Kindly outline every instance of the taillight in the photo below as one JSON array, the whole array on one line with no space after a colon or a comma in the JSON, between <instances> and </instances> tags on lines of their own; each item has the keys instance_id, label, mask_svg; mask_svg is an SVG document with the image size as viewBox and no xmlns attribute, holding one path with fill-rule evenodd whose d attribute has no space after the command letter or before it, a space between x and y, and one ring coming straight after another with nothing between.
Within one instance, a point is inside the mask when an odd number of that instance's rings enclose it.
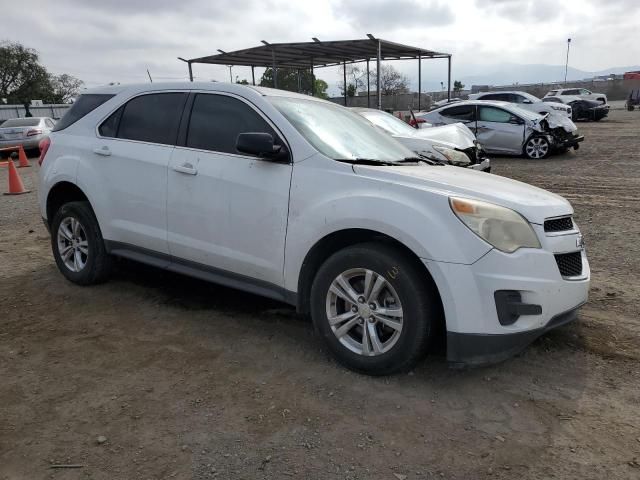
<instances>
[{"instance_id":1,"label":"taillight","mask_svg":"<svg viewBox=\"0 0 640 480\"><path fill-rule=\"evenodd\" d=\"M26 135L27 137L32 136L39 135L43 133L42 130L38 129L32 129L28 131L27 131Z\"/></svg>"},{"instance_id":2,"label":"taillight","mask_svg":"<svg viewBox=\"0 0 640 480\"><path fill-rule=\"evenodd\" d=\"M50 137L46 137L39 142L40 155L38 160L38 164L41 166L44 160L46 154L48 150L51 143Z\"/></svg>"}]
</instances>

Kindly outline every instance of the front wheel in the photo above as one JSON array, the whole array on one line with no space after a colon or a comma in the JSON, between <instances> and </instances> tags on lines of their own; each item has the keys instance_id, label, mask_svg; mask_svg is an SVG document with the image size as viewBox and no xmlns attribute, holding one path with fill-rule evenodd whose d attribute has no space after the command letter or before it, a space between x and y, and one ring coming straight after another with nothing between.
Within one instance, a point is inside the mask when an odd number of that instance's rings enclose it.
<instances>
[{"instance_id":1,"label":"front wheel","mask_svg":"<svg viewBox=\"0 0 640 480\"><path fill-rule=\"evenodd\" d=\"M367 243L349 247L334 254L320 268L313 282L311 293L311 314L316 329L336 359L347 368L370 375L386 375L411 368L426 351L438 310L439 301L427 281L425 272L401 250L382 244Z\"/></svg>"},{"instance_id":2,"label":"front wheel","mask_svg":"<svg viewBox=\"0 0 640 480\"><path fill-rule=\"evenodd\" d=\"M549 155L550 151L550 144L547 138L542 136L535 136L528 139L524 146L524 153L527 158L534 159L541 159L545 158Z\"/></svg>"},{"instance_id":3,"label":"front wheel","mask_svg":"<svg viewBox=\"0 0 640 480\"><path fill-rule=\"evenodd\" d=\"M106 251L104 243L98 223L88 202L76 201L64 204L54 215L51 225L51 237L53 254L57 265L62 274L69 280L80 285L87 285L99 283L105 280L110 272L111 264L111 257Z\"/></svg>"}]
</instances>

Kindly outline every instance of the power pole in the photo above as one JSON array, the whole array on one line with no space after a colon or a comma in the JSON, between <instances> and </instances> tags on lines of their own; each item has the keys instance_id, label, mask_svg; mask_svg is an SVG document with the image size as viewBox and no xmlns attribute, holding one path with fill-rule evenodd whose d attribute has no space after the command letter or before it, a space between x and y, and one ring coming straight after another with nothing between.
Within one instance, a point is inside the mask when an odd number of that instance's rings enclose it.
<instances>
[{"instance_id":1,"label":"power pole","mask_svg":"<svg viewBox=\"0 0 640 480\"><path fill-rule=\"evenodd\" d=\"M567 52L566 57L565 72L564 83L566 87L567 80L568 62L570 45L571 41L571 38L568 38L567 41Z\"/></svg>"},{"instance_id":2,"label":"power pole","mask_svg":"<svg viewBox=\"0 0 640 480\"><path fill-rule=\"evenodd\" d=\"M228 66L229 70L230 78L230 82L233 83L232 70L232 65L230 65Z\"/></svg>"}]
</instances>

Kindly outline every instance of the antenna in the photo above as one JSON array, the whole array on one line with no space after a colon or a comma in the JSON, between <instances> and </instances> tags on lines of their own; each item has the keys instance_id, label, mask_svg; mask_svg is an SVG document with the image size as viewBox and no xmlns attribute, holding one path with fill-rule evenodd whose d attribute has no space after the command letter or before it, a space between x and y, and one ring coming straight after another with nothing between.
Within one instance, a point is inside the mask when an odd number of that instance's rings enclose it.
<instances>
[{"instance_id":1,"label":"antenna","mask_svg":"<svg viewBox=\"0 0 640 480\"><path fill-rule=\"evenodd\" d=\"M152 82L153 84L153 81L150 73L148 67L147 70L146 70L151 84Z\"/></svg>"}]
</instances>

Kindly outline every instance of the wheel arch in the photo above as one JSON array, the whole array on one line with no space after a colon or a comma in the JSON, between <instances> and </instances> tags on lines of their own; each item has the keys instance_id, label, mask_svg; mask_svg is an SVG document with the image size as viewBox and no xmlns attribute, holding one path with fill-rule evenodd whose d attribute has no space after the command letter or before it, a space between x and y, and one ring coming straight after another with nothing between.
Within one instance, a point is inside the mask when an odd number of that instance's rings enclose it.
<instances>
[{"instance_id":1,"label":"wheel arch","mask_svg":"<svg viewBox=\"0 0 640 480\"><path fill-rule=\"evenodd\" d=\"M311 287L316 273L322 264L332 255L336 252L347 247L362 243L379 242L392 246L403 252L416 266L419 270L423 272L428 286L435 291L442 310L442 302L439 290L431 274L426 266L415 252L401 242L386 234L373 230L361 228L352 228L335 231L328 234L316 242L308 252L303 260L298 278L297 311L307 316L310 312L310 299ZM443 328L445 323L444 315L440 315Z\"/></svg>"},{"instance_id":2,"label":"wheel arch","mask_svg":"<svg viewBox=\"0 0 640 480\"><path fill-rule=\"evenodd\" d=\"M85 201L89 202L87 195L79 187L73 183L68 181L61 181L54 185L49 191L46 202L47 223L50 227L55 214L62 205L74 201Z\"/></svg>"}]
</instances>

